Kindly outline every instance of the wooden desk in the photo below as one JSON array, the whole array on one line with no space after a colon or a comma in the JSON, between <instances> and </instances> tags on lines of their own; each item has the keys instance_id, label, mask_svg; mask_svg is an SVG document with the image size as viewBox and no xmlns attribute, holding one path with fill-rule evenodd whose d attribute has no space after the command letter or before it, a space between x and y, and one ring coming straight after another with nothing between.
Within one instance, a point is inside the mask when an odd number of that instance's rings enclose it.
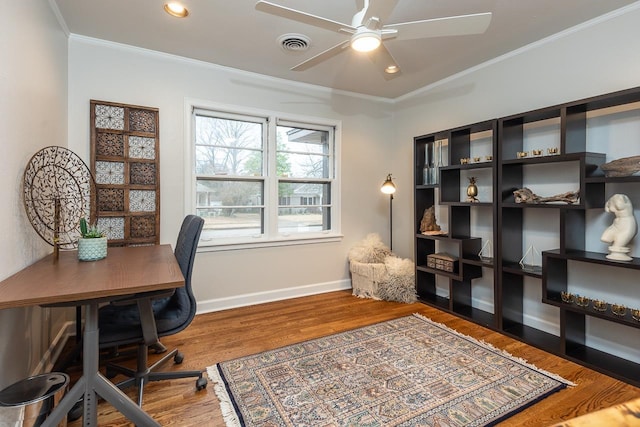
<instances>
[{"instance_id":1,"label":"wooden desk","mask_svg":"<svg viewBox=\"0 0 640 427\"><path fill-rule=\"evenodd\" d=\"M109 248L107 259L91 262L79 262L75 251L61 252L57 263L50 254L0 283L0 309L55 304L85 305L85 327L83 337L83 375L46 420L43 427L56 426L78 400L84 395L83 425L88 426L98 426L96 393L110 403L138 426L160 426L153 419L101 374L98 369L99 354L98 305L102 301L107 301L123 296L184 286L184 278L169 244L149 246Z\"/></svg>"}]
</instances>

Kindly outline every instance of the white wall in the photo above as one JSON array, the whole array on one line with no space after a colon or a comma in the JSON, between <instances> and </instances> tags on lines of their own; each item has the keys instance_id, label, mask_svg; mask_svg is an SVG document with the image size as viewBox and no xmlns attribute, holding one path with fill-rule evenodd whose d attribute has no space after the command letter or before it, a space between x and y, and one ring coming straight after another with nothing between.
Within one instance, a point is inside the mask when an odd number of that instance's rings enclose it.
<instances>
[{"instance_id":1,"label":"white wall","mask_svg":"<svg viewBox=\"0 0 640 427\"><path fill-rule=\"evenodd\" d=\"M424 89L419 93L398 101L395 107L394 168L400 180L412 182L412 137L455 127L611 92L634 87L640 85L640 56L637 51L640 38L640 3L636 2L622 14L612 14L610 18L540 42ZM397 207L405 221L395 223L394 236L398 236L398 246L412 247L412 199L397 202Z\"/></svg>"},{"instance_id":2,"label":"white wall","mask_svg":"<svg viewBox=\"0 0 640 427\"><path fill-rule=\"evenodd\" d=\"M66 38L47 2L42 0L25 0L17 2L4 2L0 16L0 176L0 233L2 240L0 247L0 279L6 278L52 250L34 231L25 214L22 199L22 174L31 156L41 148L50 145L66 146L67 118L67 45ZM63 310L46 310L35 308L0 310L0 389L32 373L64 318Z\"/></svg>"},{"instance_id":3,"label":"white wall","mask_svg":"<svg viewBox=\"0 0 640 427\"><path fill-rule=\"evenodd\" d=\"M631 6L566 32L544 40L434 85L397 102L395 106L394 167L400 180L410 181L413 153L412 138L416 136L593 96L640 86L640 56L637 51L640 38L640 1ZM558 309L540 303L541 291L540 281L527 282L525 289L525 322L552 332L557 332ZM413 209L411 199L397 202L399 214L393 234L398 236L397 246L409 247L413 246ZM603 332L604 338L593 344L606 348L613 344L606 342L607 335ZM629 347L620 351L637 358L637 350ZM634 145L635 154L639 154L640 140L636 139L627 142ZM482 306L488 301L475 301L473 305ZM636 338L627 340L627 344L637 342ZM636 337L636 330L625 332ZM619 332L609 332L614 338Z\"/></svg>"},{"instance_id":4,"label":"white wall","mask_svg":"<svg viewBox=\"0 0 640 427\"><path fill-rule=\"evenodd\" d=\"M390 102L376 99L350 96L307 85L295 84L198 62L72 35L69 45L69 148L88 160L90 143L89 120L89 100L93 99L155 107L159 107L160 131L161 242L173 244L185 211L184 201L185 183L185 99L192 98L259 109L338 120L342 120L342 231L345 237L341 242L259 249L198 253L194 269L193 285L201 311L350 286L346 256L349 248L368 233L377 232L388 239L388 200L380 193L379 188L390 168L388 145L391 140L393 119ZM412 197L409 189L404 196L408 202Z\"/></svg>"}]
</instances>

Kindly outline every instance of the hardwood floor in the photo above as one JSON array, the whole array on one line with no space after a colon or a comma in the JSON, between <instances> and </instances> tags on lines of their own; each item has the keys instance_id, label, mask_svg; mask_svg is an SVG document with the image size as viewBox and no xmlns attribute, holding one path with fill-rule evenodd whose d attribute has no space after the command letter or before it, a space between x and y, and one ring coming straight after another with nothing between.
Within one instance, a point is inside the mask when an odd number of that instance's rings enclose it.
<instances>
[{"instance_id":1,"label":"hardwood floor","mask_svg":"<svg viewBox=\"0 0 640 427\"><path fill-rule=\"evenodd\" d=\"M458 331L489 343L529 362L574 382L577 386L560 391L502 422L499 426L546 426L616 404L640 397L640 389L606 376L479 326L420 303L408 304L377 301L353 297L348 290L199 315L187 329L175 336L162 338L162 342L169 348L177 347L186 355L182 365L167 364L166 369L203 369L218 362L411 314L419 313ZM198 392L193 379L182 379L148 384L145 390L144 407L162 426L224 426L213 386L209 384L206 390ZM107 403L101 402L99 406L99 426L132 426ZM70 427L82 426L79 420L69 423ZM77 369L70 372L72 378L78 374ZM151 363L159 356L150 356ZM128 395L135 395L132 389Z\"/></svg>"}]
</instances>

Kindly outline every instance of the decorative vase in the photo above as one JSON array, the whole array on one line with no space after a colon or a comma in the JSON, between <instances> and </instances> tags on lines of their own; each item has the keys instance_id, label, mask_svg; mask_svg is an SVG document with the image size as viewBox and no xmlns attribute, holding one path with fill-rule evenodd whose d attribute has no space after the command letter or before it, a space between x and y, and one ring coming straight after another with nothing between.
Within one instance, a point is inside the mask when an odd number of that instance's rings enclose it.
<instances>
[{"instance_id":1,"label":"decorative vase","mask_svg":"<svg viewBox=\"0 0 640 427\"><path fill-rule=\"evenodd\" d=\"M426 163L423 168L423 185L427 185L431 184L431 169Z\"/></svg>"},{"instance_id":2,"label":"decorative vase","mask_svg":"<svg viewBox=\"0 0 640 427\"><path fill-rule=\"evenodd\" d=\"M438 184L439 180L439 173L440 169L444 166L443 159L442 149L443 141L439 140L434 143L433 156L434 160L433 175L433 184Z\"/></svg>"},{"instance_id":3,"label":"decorative vase","mask_svg":"<svg viewBox=\"0 0 640 427\"><path fill-rule=\"evenodd\" d=\"M433 183L431 180L432 174L431 169L432 169L429 164L429 145L425 145L425 153L423 171L423 185L429 185Z\"/></svg>"},{"instance_id":4,"label":"decorative vase","mask_svg":"<svg viewBox=\"0 0 640 427\"><path fill-rule=\"evenodd\" d=\"M107 254L107 237L102 237L100 238L80 238L78 241L78 259L81 261L94 261L106 258Z\"/></svg>"}]
</instances>

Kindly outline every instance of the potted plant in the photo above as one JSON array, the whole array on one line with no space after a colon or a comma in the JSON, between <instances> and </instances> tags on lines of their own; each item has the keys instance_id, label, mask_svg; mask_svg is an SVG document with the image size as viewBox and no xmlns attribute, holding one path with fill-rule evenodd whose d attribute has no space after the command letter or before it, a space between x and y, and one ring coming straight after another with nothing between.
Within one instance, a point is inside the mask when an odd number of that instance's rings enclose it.
<instances>
[{"instance_id":1,"label":"potted plant","mask_svg":"<svg viewBox=\"0 0 640 427\"><path fill-rule=\"evenodd\" d=\"M107 239L103 232L98 229L96 225L89 226L85 218L80 218L80 226L81 236L78 240L78 259L81 261L93 261L102 259L107 256Z\"/></svg>"}]
</instances>

